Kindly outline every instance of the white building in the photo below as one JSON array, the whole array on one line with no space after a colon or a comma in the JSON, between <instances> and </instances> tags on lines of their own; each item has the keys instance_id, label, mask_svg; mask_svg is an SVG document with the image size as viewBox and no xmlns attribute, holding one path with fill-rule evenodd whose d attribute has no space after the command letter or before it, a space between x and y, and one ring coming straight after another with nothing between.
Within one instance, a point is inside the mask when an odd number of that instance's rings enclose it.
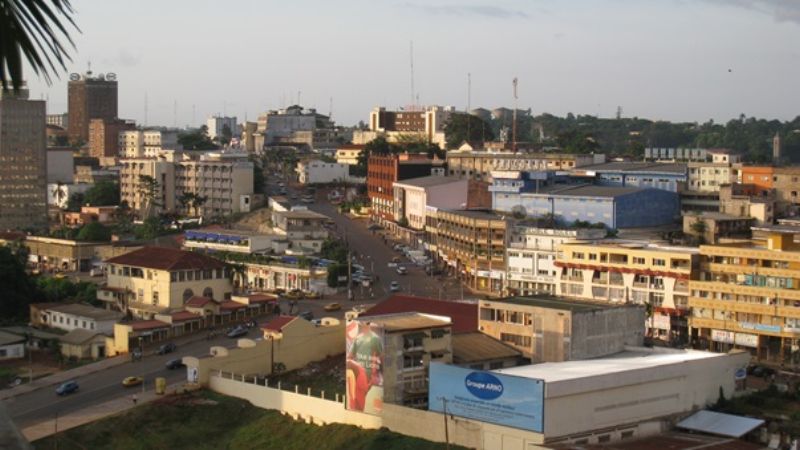
<instances>
[{"instance_id":1,"label":"white building","mask_svg":"<svg viewBox=\"0 0 800 450\"><path fill-rule=\"evenodd\" d=\"M719 192L721 184L730 184L737 181L736 171L733 166L741 162L740 155L734 154L730 150L720 149L713 149L707 150L707 154L711 155L711 162L690 162L688 165L688 176L687 187L689 191L710 192Z\"/></svg>"},{"instance_id":2,"label":"white building","mask_svg":"<svg viewBox=\"0 0 800 450\"><path fill-rule=\"evenodd\" d=\"M410 179L393 183L394 191L394 215L395 221L405 217L408 222L408 227L418 230L424 230L426 221L426 208L430 206L441 209L462 209L467 205L468 180L459 178L440 175L434 175Z\"/></svg>"},{"instance_id":3,"label":"white building","mask_svg":"<svg viewBox=\"0 0 800 450\"><path fill-rule=\"evenodd\" d=\"M559 251L559 246L565 243L604 238L607 232L602 229L564 229L542 228L521 223L514 226L509 234L509 245L506 251L506 257L507 269L505 290L516 295L530 295L538 293L556 294L560 269L555 264Z\"/></svg>"},{"instance_id":4,"label":"white building","mask_svg":"<svg viewBox=\"0 0 800 450\"><path fill-rule=\"evenodd\" d=\"M113 328L115 323L122 319L124 315L120 312L78 304L58 304L40 310L41 320L47 326L67 331L78 329L97 332L109 335L113 333Z\"/></svg>"},{"instance_id":5,"label":"white building","mask_svg":"<svg viewBox=\"0 0 800 450\"><path fill-rule=\"evenodd\" d=\"M194 249L230 252L248 254L270 250L274 250L273 241L283 237L275 234L263 234L240 230L216 229L198 229L194 230L187 230L184 234L183 248L188 249Z\"/></svg>"},{"instance_id":6,"label":"white building","mask_svg":"<svg viewBox=\"0 0 800 450\"><path fill-rule=\"evenodd\" d=\"M219 116L213 116L208 118L206 123L208 130L208 134L211 139L216 139L222 135L226 125L229 129L233 137L238 134L237 122L237 117Z\"/></svg>"},{"instance_id":7,"label":"white building","mask_svg":"<svg viewBox=\"0 0 800 450\"><path fill-rule=\"evenodd\" d=\"M48 205L57 207L63 209L65 209L71 196L78 193L83 194L93 186L92 184L87 184L83 183L79 184L69 184L49 183L47 186L47 201Z\"/></svg>"},{"instance_id":8,"label":"white building","mask_svg":"<svg viewBox=\"0 0 800 450\"><path fill-rule=\"evenodd\" d=\"M157 130L129 130L120 132L118 139L119 156L122 158L137 158L146 157L150 158L155 157L163 150L177 150L181 148L178 143L177 136L177 131Z\"/></svg>"},{"instance_id":9,"label":"white building","mask_svg":"<svg viewBox=\"0 0 800 450\"><path fill-rule=\"evenodd\" d=\"M298 181L302 184L321 184L344 181L348 179L349 175L349 165L337 163L329 163L318 160L298 161L296 170L298 174Z\"/></svg>"},{"instance_id":10,"label":"white building","mask_svg":"<svg viewBox=\"0 0 800 450\"><path fill-rule=\"evenodd\" d=\"M12 333L8 333L4 331L0 331L0 361L21 358L25 356L25 346L26 338Z\"/></svg>"}]
</instances>

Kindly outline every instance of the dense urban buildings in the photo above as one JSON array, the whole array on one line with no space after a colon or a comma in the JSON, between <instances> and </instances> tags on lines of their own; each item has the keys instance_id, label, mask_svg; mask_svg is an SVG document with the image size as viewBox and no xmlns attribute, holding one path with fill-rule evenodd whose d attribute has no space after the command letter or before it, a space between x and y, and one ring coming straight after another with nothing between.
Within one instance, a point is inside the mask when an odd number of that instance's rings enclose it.
<instances>
[{"instance_id":1,"label":"dense urban buildings","mask_svg":"<svg viewBox=\"0 0 800 450\"><path fill-rule=\"evenodd\" d=\"M12 90L0 92L0 230L17 229L43 229L47 227L47 161L45 127L45 102L40 100L29 100L27 88L23 88L16 92Z\"/></svg>"},{"instance_id":2,"label":"dense urban buildings","mask_svg":"<svg viewBox=\"0 0 800 450\"><path fill-rule=\"evenodd\" d=\"M150 158L155 157L163 150L181 150L177 137L178 133L174 130L158 129L136 130L129 130L120 132L118 136L118 149L120 158L140 158L145 157Z\"/></svg>"},{"instance_id":3,"label":"dense urban buildings","mask_svg":"<svg viewBox=\"0 0 800 450\"><path fill-rule=\"evenodd\" d=\"M118 83L116 79L116 75L112 73L94 75L90 70L83 74L71 74L68 86L68 134L70 142L83 144L89 142L89 123L93 119L115 120L118 116Z\"/></svg>"},{"instance_id":4,"label":"dense urban buildings","mask_svg":"<svg viewBox=\"0 0 800 450\"><path fill-rule=\"evenodd\" d=\"M424 108L413 108L406 110L390 111L383 107L376 107L371 111L368 125L369 129L356 131L353 136L353 144L365 144L379 136L383 136L390 142L400 142L414 140L435 144L445 150L446 142L444 127L451 114L455 112L454 107L431 106Z\"/></svg>"},{"instance_id":5,"label":"dense urban buildings","mask_svg":"<svg viewBox=\"0 0 800 450\"><path fill-rule=\"evenodd\" d=\"M206 123L208 136L213 140L218 138L224 135L225 130L232 135L238 133L237 124L237 117L232 117L216 115L208 118Z\"/></svg>"},{"instance_id":6,"label":"dense urban buildings","mask_svg":"<svg viewBox=\"0 0 800 450\"><path fill-rule=\"evenodd\" d=\"M430 159L424 154L410 154L404 153L397 155L370 155L368 162L367 191L371 204L371 217L381 222L392 222L394 218L394 182L437 174L444 174L444 160Z\"/></svg>"},{"instance_id":7,"label":"dense urban buildings","mask_svg":"<svg viewBox=\"0 0 800 450\"><path fill-rule=\"evenodd\" d=\"M118 119L91 119L89 125L89 155L96 158L101 161L105 161L106 158L110 158L112 162L115 161L119 153L119 135L135 128L135 122ZM104 165L115 165L113 164L102 164Z\"/></svg>"}]
</instances>

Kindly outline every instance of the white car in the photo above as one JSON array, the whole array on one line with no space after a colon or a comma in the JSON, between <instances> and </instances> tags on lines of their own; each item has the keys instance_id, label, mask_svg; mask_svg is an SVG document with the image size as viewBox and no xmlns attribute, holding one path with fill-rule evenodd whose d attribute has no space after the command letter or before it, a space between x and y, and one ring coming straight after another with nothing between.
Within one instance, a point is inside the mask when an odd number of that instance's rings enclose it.
<instances>
[{"instance_id":1,"label":"white car","mask_svg":"<svg viewBox=\"0 0 800 450\"><path fill-rule=\"evenodd\" d=\"M396 292L400 291L400 286L398 282L397 281L393 281L390 283L389 290L392 292Z\"/></svg>"},{"instance_id":2,"label":"white car","mask_svg":"<svg viewBox=\"0 0 800 450\"><path fill-rule=\"evenodd\" d=\"M406 267L402 266L398 266L396 270L396 272L400 275L406 275L408 272Z\"/></svg>"}]
</instances>

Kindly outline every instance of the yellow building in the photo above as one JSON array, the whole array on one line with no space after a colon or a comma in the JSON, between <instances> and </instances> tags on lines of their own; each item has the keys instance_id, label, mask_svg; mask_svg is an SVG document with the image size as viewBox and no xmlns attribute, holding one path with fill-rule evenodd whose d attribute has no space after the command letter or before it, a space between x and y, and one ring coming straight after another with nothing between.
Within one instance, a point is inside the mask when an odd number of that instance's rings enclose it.
<instances>
[{"instance_id":1,"label":"yellow building","mask_svg":"<svg viewBox=\"0 0 800 450\"><path fill-rule=\"evenodd\" d=\"M648 306L649 316L646 324L649 336L667 341L687 342L688 332L686 318L688 308L689 282L693 267L697 265L698 249L685 247L666 247L628 242L604 241L590 244L572 243L562 244L555 265L560 268L557 293L564 296L611 303L630 303Z\"/></svg>"},{"instance_id":2,"label":"yellow building","mask_svg":"<svg viewBox=\"0 0 800 450\"><path fill-rule=\"evenodd\" d=\"M718 351L726 351L733 347L749 350L757 359L779 363L797 359L800 334L800 246L793 240L800 231L788 228L770 227L758 229L765 237L744 243L705 245L700 247L700 267L696 278L690 281L689 305L692 311L689 321L690 333L696 346Z\"/></svg>"},{"instance_id":3,"label":"yellow building","mask_svg":"<svg viewBox=\"0 0 800 450\"><path fill-rule=\"evenodd\" d=\"M98 289L97 299L106 303L108 308L131 312L134 316L151 319L155 314L172 312L182 309L186 301L196 295L220 301L231 298L232 286L226 266L222 261L197 253L174 249L157 247L146 247L107 260L107 283Z\"/></svg>"},{"instance_id":4,"label":"yellow building","mask_svg":"<svg viewBox=\"0 0 800 450\"><path fill-rule=\"evenodd\" d=\"M506 248L506 235L508 224L505 218L488 212L476 210L438 210L427 223L426 230L430 236L435 236L435 246L439 259L452 268L472 289L497 293L502 292L506 270L505 256Z\"/></svg>"}]
</instances>

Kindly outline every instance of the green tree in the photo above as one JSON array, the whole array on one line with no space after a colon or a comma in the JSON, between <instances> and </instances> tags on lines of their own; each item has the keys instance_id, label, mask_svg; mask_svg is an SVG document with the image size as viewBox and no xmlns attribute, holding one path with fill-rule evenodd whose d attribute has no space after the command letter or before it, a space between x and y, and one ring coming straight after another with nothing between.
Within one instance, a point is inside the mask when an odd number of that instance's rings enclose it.
<instances>
[{"instance_id":1,"label":"green tree","mask_svg":"<svg viewBox=\"0 0 800 450\"><path fill-rule=\"evenodd\" d=\"M68 198L67 204L66 211L71 212L79 212L84 203L84 193L74 193Z\"/></svg>"},{"instance_id":2,"label":"green tree","mask_svg":"<svg viewBox=\"0 0 800 450\"><path fill-rule=\"evenodd\" d=\"M2 39L0 46L0 82L3 90L7 90L10 84L15 90L23 85L23 56L35 73L43 77L47 83L51 83L50 74L59 70L66 70L65 61L71 61L63 40L74 48L74 44L66 29L70 25L80 32L72 18L74 11L69 0L3 0L0 4L0 35Z\"/></svg>"},{"instance_id":3,"label":"green tree","mask_svg":"<svg viewBox=\"0 0 800 450\"><path fill-rule=\"evenodd\" d=\"M120 202L120 192L119 185L112 181L104 180L97 183L85 192L84 197L84 203L94 206L105 206L118 205Z\"/></svg>"},{"instance_id":4,"label":"green tree","mask_svg":"<svg viewBox=\"0 0 800 450\"><path fill-rule=\"evenodd\" d=\"M452 113L444 127L447 145L448 149L458 148L463 142L476 143L482 146L483 142L494 140L494 134L489 124L476 115L464 113Z\"/></svg>"},{"instance_id":5,"label":"green tree","mask_svg":"<svg viewBox=\"0 0 800 450\"><path fill-rule=\"evenodd\" d=\"M205 124L198 129L189 131L179 134L178 139L179 145L180 143L185 150L211 150L220 148L209 138L208 129Z\"/></svg>"},{"instance_id":6,"label":"green tree","mask_svg":"<svg viewBox=\"0 0 800 450\"><path fill-rule=\"evenodd\" d=\"M147 175L139 175L139 180L138 191L143 200L142 205L142 216L147 218L152 216L155 211L155 208L162 206L158 199L160 188L160 184L154 177Z\"/></svg>"},{"instance_id":7,"label":"green tree","mask_svg":"<svg viewBox=\"0 0 800 450\"><path fill-rule=\"evenodd\" d=\"M228 145L230 142L232 138L232 131L229 125L225 124L222 129L220 138L219 140L222 145Z\"/></svg>"},{"instance_id":8,"label":"green tree","mask_svg":"<svg viewBox=\"0 0 800 450\"><path fill-rule=\"evenodd\" d=\"M83 226L78 233L76 239L80 241L103 242L111 241L111 229L98 222L92 222Z\"/></svg>"},{"instance_id":9,"label":"green tree","mask_svg":"<svg viewBox=\"0 0 800 450\"><path fill-rule=\"evenodd\" d=\"M341 240L329 238L324 241L321 247L320 254L322 258L327 259L341 263L346 263L347 259L348 250Z\"/></svg>"},{"instance_id":10,"label":"green tree","mask_svg":"<svg viewBox=\"0 0 800 450\"><path fill-rule=\"evenodd\" d=\"M339 280L340 276L348 276L348 269L347 264L339 264L331 264L328 268L327 279L327 283L329 287L336 287L342 284Z\"/></svg>"},{"instance_id":11,"label":"green tree","mask_svg":"<svg viewBox=\"0 0 800 450\"><path fill-rule=\"evenodd\" d=\"M0 299L0 319L6 320L25 318L29 315L28 306L35 298L35 287L30 277L26 272L24 263L13 253L9 247L0 247Z\"/></svg>"},{"instance_id":12,"label":"green tree","mask_svg":"<svg viewBox=\"0 0 800 450\"><path fill-rule=\"evenodd\" d=\"M134 233L137 239L146 240L150 240L162 235L166 231L162 225L161 220L156 217L149 217L143 221L143 224L139 225L134 228Z\"/></svg>"}]
</instances>

